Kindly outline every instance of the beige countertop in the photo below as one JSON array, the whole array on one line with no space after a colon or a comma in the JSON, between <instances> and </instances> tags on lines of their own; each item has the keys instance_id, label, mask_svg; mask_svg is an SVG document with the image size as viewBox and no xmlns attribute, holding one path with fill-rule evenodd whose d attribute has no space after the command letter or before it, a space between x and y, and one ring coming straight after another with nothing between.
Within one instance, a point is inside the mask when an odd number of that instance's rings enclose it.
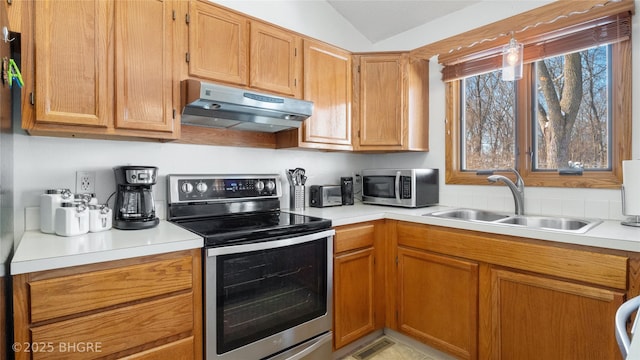
<instances>
[{"instance_id":1,"label":"beige countertop","mask_svg":"<svg viewBox=\"0 0 640 360\"><path fill-rule=\"evenodd\" d=\"M423 215L447 209L454 209L454 207L436 206L415 209L361 204L357 204L350 206L342 206L322 208L314 208L308 207L302 210L292 209L284 209L285 211L331 219L333 227L366 221L382 219L389 219L405 221L499 234L523 237L573 244L629 251L640 252L640 228L621 225L620 221L606 220L583 234L551 230L535 229L512 225L439 218Z\"/></svg>"},{"instance_id":2,"label":"beige countertop","mask_svg":"<svg viewBox=\"0 0 640 360\"><path fill-rule=\"evenodd\" d=\"M203 238L167 221L161 220L158 226L150 229L138 230L123 230L113 229L106 231L69 237L58 236L37 231L29 231L25 232L17 248L10 265L10 270L12 275L45 270L144 256L203 247Z\"/></svg>"}]
</instances>

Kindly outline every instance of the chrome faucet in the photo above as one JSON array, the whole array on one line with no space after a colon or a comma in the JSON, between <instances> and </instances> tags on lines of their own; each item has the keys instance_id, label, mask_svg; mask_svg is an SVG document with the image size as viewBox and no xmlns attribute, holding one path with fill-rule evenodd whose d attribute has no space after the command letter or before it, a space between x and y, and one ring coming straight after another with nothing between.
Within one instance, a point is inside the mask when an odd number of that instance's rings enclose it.
<instances>
[{"instance_id":1,"label":"chrome faucet","mask_svg":"<svg viewBox=\"0 0 640 360\"><path fill-rule=\"evenodd\" d=\"M514 169L507 169L515 174L517 179L515 183L507 177L500 175L492 175L487 178L488 181L493 183L498 181L502 181L506 185L508 186L512 193L514 199L515 207L515 215L524 215L524 190L525 186L522 178L518 172Z\"/></svg>"}]
</instances>

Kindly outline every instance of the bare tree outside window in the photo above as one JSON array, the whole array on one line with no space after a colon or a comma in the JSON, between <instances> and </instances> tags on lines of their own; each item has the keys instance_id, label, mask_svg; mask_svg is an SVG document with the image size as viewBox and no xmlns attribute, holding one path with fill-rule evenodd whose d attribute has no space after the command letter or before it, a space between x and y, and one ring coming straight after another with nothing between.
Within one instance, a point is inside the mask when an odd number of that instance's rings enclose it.
<instances>
[{"instance_id":1,"label":"bare tree outside window","mask_svg":"<svg viewBox=\"0 0 640 360\"><path fill-rule=\"evenodd\" d=\"M557 169L576 166L586 169L610 169L609 152L609 85L608 46L601 46L595 48L543 60L536 63L537 94L536 135L535 169Z\"/></svg>"},{"instance_id":2,"label":"bare tree outside window","mask_svg":"<svg viewBox=\"0 0 640 360\"><path fill-rule=\"evenodd\" d=\"M502 81L500 70L475 76L464 79L464 95L463 128L461 133L464 149L462 162L465 170L492 169L503 169L515 167L515 96L514 83Z\"/></svg>"},{"instance_id":3,"label":"bare tree outside window","mask_svg":"<svg viewBox=\"0 0 640 360\"><path fill-rule=\"evenodd\" d=\"M609 46L601 46L542 60L529 67L534 73L535 115L530 125L535 135L533 154L534 165L532 170L548 171L571 167L579 167L585 170L611 169L610 149L610 81ZM516 167L516 135L517 131L516 106L516 83L502 81L500 70L465 78L461 89L463 98L461 122L462 170L501 169ZM519 149L526 152L530 149Z\"/></svg>"}]
</instances>

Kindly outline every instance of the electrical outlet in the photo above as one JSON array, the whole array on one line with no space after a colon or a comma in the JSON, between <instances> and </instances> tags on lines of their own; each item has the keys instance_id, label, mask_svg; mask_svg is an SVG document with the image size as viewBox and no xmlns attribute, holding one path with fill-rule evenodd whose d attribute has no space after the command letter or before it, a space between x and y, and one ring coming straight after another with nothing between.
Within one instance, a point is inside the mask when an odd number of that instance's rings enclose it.
<instances>
[{"instance_id":1,"label":"electrical outlet","mask_svg":"<svg viewBox=\"0 0 640 360\"><path fill-rule=\"evenodd\" d=\"M76 171L76 193L95 193L95 189L96 173L92 171Z\"/></svg>"}]
</instances>

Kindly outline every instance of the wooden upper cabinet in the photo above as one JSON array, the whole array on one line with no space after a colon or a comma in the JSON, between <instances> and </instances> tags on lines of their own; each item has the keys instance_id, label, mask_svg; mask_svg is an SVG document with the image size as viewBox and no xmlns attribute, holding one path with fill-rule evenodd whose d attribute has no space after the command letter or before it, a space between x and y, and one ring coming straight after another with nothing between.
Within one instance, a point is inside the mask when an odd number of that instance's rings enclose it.
<instances>
[{"instance_id":1,"label":"wooden upper cabinet","mask_svg":"<svg viewBox=\"0 0 640 360\"><path fill-rule=\"evenodd\" d=\"M249 20L245 17L201 1L191 0L190 5L189 36L189 75L201 78L241 85L248 85L248 78Z\"/></svg>"},{"instance_id":2,"label":"wooden upper cabinet","mask_svg":"<svg viewBox=\"0 0 640 360\"><path fill-rule=\"evenodd\" d=\"M252 22L250 40L250 86L255 88L278 93L295 97L301 97L300 79L301 75L301 57L299 53L301 49L301 38L293 33L259 22Z\"/></svg>"},{"instance_id":3,"label":"wooden upper cabinet","mask_svg":"<svg viewBox=\"0 0 640 360\"><path fill-rule=\"evenodd\" d=\"M334 150L352 150L352 133L351 112L352 86L351 53L318 41L303 39L303 50L304 68L303 75L304 89L303 98L314 103L313 115L305 120L300 128L277 133L277 146L281 148L294 147Z\"/></svg>"},{"instance_id":4,"label":"wooden upper cabinet","mask_svg":"<svg viewBox=\"0 0 640 360\"><path fill-rule=\"evenodd\" d=\"M109 56L110 36L109 32L112 27L113 2L101 1L69 1L63 6L52 0L33 1L34 10L35 50L37 57L35 61L35 100L36 122L44 124L68 124L107 127L109 120L112 116L113 88L110 79L113 68L112 58Z\"/></svg>"},{"instance_id":5,"label":"wooden upper cabinet","mask_svg":"<svg viewBox=\"0 0 640 360\"><path fill-rule=\"evenodd\" d=\"M302 65L301 46L302 38L294 33L248 17L203 0L191 0L189 14L189 49L187 57L189 72L189 76L217 82L223 82L299 98L302 94L301 81Z\"/></svg>"},{"instance_id":6,"label":"wooden upper cabinet","mask_svg":"<svg viewBox=\"0 0 640 360\"><path fill-rule=\"evenodd\" d=\"M308 142L351 146L351 53L319 42L309 40L304 40L304 99L314 102L314 114L303 123L303 141Z\"/></svg>"},{"instance_id":7,"label":"wooden upper cabinet","mask_svg":"<svg viewBox=\"0 0 640 360\"><path fill-rule=\"evenodd\" d=\"M6 4L5 8L8 16L8 26L10 31L19 33L22 32L22 23L23 19L22 14L22 7L24 0L20 1L15 1L5 2Z\"/></svg>"},{"instance_id":8,"label":"wooden upper cabinet","mask_svg":"<svg viewBox=\"0 0 640 360\"><path fill-rule=\"evenodd\" d=\"M361 115L360 128L360 146L381 146L402 147L404 127L402 120L402 113L405 101L403 92L402 59L399 55L367 56L361 58L359 70L361 79L360 84Z\"/></svg>"},{"instance_id":9,"label":"wooden upper cabinet","mask_svg":"<svg viewBox=\"0 0 640 360\"><path fill-rule=\"evenodd\" d=\"M31 134L100 137L136 137L166 139L176 139L179 135L179 117L173 115L179 104L179 80L177 74L177 50L176 23L172 14L179 2L171 0L117 1L85 0L65 1L64 6L52 0L40 0L21 4L23 15L32 26L23 26L22 68L25 75L25 93L32 93L34 104L29 103L27 95L22 103L23 111L22 127Z\"/></svg>"},{"instance_id":10,"label":"wooden upper cabinet","mask_svg":"<svg viewBox=\"0 0 640 360\"><path fill-rule=\"evenodd\" d=\"M115 126L119 128L173 132L177 126L174 122L174 105L179 103L179 83L174 81L176 65L173 56L174 39L173 34L173 4L169 1L152 0L148 1L115 1L115 72L116 76L115 89L116 99Z\"/></svg>"},{"instance_id":11,"label":"wooden upper cabinet","mask_svg":"<svg viewBox=\"0 0 640 360\"><path fill-rule=\"evenodd\" d=\"M393 151L428 151L428 61L419 59L411 59L407 53L385 53L383 54L356 55L354 88L357 93L354 103L354 129L356 135L354 142L354 150Z\"/></svg>"}]
</instances>

